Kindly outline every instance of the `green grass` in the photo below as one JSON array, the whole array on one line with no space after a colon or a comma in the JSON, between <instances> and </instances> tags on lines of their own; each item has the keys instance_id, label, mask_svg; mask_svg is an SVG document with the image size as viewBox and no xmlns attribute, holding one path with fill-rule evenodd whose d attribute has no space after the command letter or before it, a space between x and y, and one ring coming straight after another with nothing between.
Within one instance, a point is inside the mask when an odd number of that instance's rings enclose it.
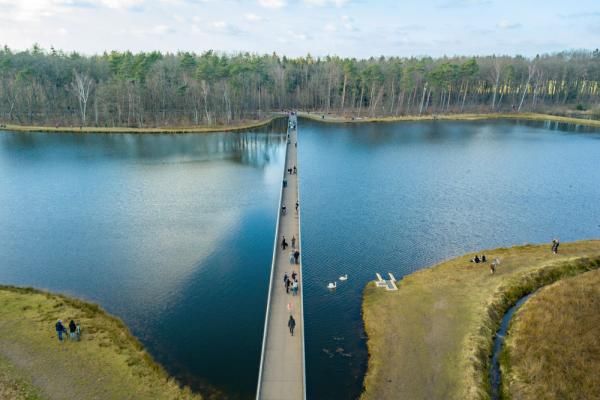
<instances>
[{"instance_id":1,"label":"green grass","mask_svg":"<svg viewBox=\"0 0 600 400\"><path fill-rule=\"evenodd\" d=\"M281 115L276 115L265 119L244 121L237 124L229 125L199 126L189 127L183 126L181 127L173 126L158 128L143 128L121 127L97 127L87 126L83 127L65 126L53 126L20 125L8 124L3 126L2 130L10 131L25 132L65 133L133 133L172 134L195 133L203 133L233 131L243 131L260 127L270 124L274 119L281 118Z\"/></svg>"},{"instance_id":2,"label":"green grass","mask_svg":"<svg viewBox=\"0 0 600 400\"><path fill-rule=\"evenodd\" d=\"M411 274L399 283L397 293L376 288L372 282L365 288L363 302L363 317L368 338L369 361L364 383L363 399L405 398L410 399L488 399L489 393L488 372L493 336L505 311L522 295L562 278L600 267L600 241L582 241L573 243L561 244L559 255L551 254L550 245L528 245L484 251L489 260L499 258L502 262L493 276L489 271L489 264L475 264L468 261L475 255L468 254Z\"/></svg>"},{"instance_id":3,"label":"green grass","mask_svg":"<svg viewBox=\"0 0 600 400\"><path fill-rule=\"evenodd\" d=\"M64 398L95 399L201 399L200 395L194 394L187 388L183 388L158 365L131 334L122 321L107 314L97 305L60 295L51 294L33 289L0 286L0 395L4 389L25 393L19 398L30 399L60 399ZM61 343L57 340L54 324L59 317L67 325L71 318L81 323L83 333L81 342L65 341Z\"/></svg>"},{"instance_id":4,"label":"green grass","mask_svg":"<svg viewBox=\"0 0 600 400\"><path fill-rule=\"evenodd\" d=\"M525 399L600 399L600 381L597 376L597 372L600 368L600 269L562 280L542 289L532 297L517 311L510 328L506 343L506 348L501 359L504 398Z\"/></svg>"},{"instance_id":5,"label":"green grass","mask_svg":"<svg viewBox=\"0 0 600 400\"><path fill-rule=\"evenodd\" d=\"M600 121L569 117L559 116L549 114L531 113L467 113L447 114L395 116L379 117L363 117L359 119L345 116L324 114L324 113L309 113L301 112L299 116L313 120L331 123L354 123L377 122L399 122L445 120L454 121L462 120L467 121L498 119L529 120L536 121L550 121L594 127L600 127ZM324 119L320 116L325 115Z\"/></svg>"}]
</instances>

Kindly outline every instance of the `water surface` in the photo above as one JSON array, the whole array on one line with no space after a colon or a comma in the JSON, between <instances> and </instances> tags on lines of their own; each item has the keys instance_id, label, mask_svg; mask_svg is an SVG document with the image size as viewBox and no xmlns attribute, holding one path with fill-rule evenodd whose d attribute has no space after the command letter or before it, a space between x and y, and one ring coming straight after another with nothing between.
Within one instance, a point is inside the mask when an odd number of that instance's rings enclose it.
<instances>
[{"instance_id":1,"label":"water surface","mask_svg":"<svg viewBox=\"0 0 600 400\"><path fill-rule=\"evenodd\" d=\"M299 152L301 171L303 262L305 286L305 309L307 380L309 399L350 399L360 395L367 357L360 307L363 287L379 273L392 272L398 279L416 270L469 251L527 243L549 242L555 237L568 241L600 236L600 134L589 130L550 123L522 123L511 121L397 123L393 124L333 125L299 120ZM339 282L335 292L328 291L325 286L347 272L349 281Z\"/></svg>"},{"instance_id":2,"label":"water surface","mask_svg":"<svg viewBox=\"0 0 600 400\"><path fill-rule=\"evenodd\" d=\"M195 388L216 387L232 398L252 399L256 386L285 135L265 129L253 133L192 135L103 135L0 133L0 283L35 286L77 295L97 302L123 319L167 370ZM554 236L566 241L600 236L600 133L554 124L506 121L401 123L397 124L332 125L300 120L299 137L308 399L349 399L359 397L367 356L360 312L362 290L375 273L392 272L399 278L418 269L468 251L531 242L549 242ZM331 293L325 286L346 272L350 278Z\"/></svg>"},{"instance_id":3,"label":"water surface","mask_svg":"<svg viewBox=\"0 0 600 400\"><path fill-rule=\"evenodd\" d=\"M149 350L170 372L197 389L207 390L207 383L231 397L251 398L255 390L281 172L283 165L284 135L275 127L251 133L222 133L195 135L137 135L0 133L0 283L28 285L67 293L95 301L122 319Z\"/></svg>"}]
</instances>

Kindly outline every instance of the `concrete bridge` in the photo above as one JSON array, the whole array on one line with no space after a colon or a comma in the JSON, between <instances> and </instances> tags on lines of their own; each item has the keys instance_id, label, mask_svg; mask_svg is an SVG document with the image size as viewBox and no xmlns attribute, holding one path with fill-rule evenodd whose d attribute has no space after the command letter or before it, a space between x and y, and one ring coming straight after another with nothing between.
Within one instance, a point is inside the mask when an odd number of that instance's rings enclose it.
<instances>
[{"instance_id":1,"label":"concrete bridge","mask_svg":"<svg viewBox=\"0 0 600 400\"><path fill-rule=\"evenodd\" d=\"M258 381L256 400L294 399L301 400L306 399L304 341L302 259L300 224L300 216L301 204L297 207L299 200L299 167L297 163L297 115L290 115L288 123L286 153L281 194L274 246L264 331ZM284 282L285 273L289 278L295 272L298 283L297 296L290 287L288 291ZM288 325L291 315L295 321L295 328L292 336ZM297 250L300 254L296 263L293 254ZM282 243L284 237L289 246L284 249Z\"/></svg>"}]
</instances>

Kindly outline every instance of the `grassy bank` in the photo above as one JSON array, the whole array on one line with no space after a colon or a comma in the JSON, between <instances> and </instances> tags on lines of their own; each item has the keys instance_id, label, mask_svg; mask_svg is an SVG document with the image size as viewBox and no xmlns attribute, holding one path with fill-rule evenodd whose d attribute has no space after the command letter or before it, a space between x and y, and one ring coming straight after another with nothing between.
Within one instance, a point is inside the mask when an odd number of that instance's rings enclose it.
<instances>
[{"instance_id":1,"label":"grassy bank","mask_svg":"<svg viewBox=\"0 0 600 400\"><path fill-rule=\"evenodd\" d=\"M411 274L399 283L397 292L389 292L376 288L372 282L365 289L363 303L363 317L368 338L369 362L362 399L402 398L413 399L443 398L448 399L485 399L489 397L488 369L493 336L505 311L523 295L563 277L577 274L600 266L600 241L582 241L573 243L561 244L559 255L551 254L550 245L528 245L484 251L489 261L497 257L502 261L493 275L489 271L489 263L477 264L469 262L476 254L468 254Z\"/></svg>"},{"instance_id":2,"label":"grassy bank","mask_svg":"<svg viewBox=\"0 0 600 400\"><path fill-rule=\"evenodd\" d=\"M542 289L526 302L517 312L512 322L501 362L503 377L503 392L505 398L522 399L600 399L600 380L596 377L600 366L600 270L595 270L571 278L565 279Z\"/></svg>"},{"instance_id":3,"label":"grassy bank","mask_svg":"<svg viewBox=\"0 0 600 400\"><path fill-rule=\"evenodd\" d=\"M243 121L237 124L227 125L202 126L194 127L173 127L151 128L113 127L89 127L57 126L53 127L49 126L21 125L8 124L1 127L0 130L23 132L67 133L112 133L155 134L173 134L196 133L227 132L243 131L257 128L268 125L274 120L283 116L281 115L274 115L264 119L258 120Z\"/></svg>"},{"instance_id":4,"label":"grassy bank","mask_svg":"<svg viewBox=\"0 0 600 400\"><path fill-rule=\"evenodd\" d=\"M354 123L377 122L396 122L427 121L439 120L452 121L472 121L496 119L528 120L535 121L549 121L595 127L600 127L600 121L577 118L535 113L490 113L476 114L472 113L454 114L426 115L393 116L383 117L367 117L359 118L330 114L312 113L300 112L298 115L302 117L318 121L332 123Z\"/></svg>"},{"instance_id":5,"label":"grassy bank","mask_svg":"<svg viewBox=\"0 0 600 400\"><path fill-rule=\"evenodd\" d=\"M186 388L182 389L148 354L120 320L110 316L96 305L59 295L51 294L32 289L0 286L0 398L35 399L192 399L197 400L201 398ZM80 342L70 341L58 342L54 325L59 317L67 325L71 318L81 323L83 333Z\"/></svg>"}]
</instances>

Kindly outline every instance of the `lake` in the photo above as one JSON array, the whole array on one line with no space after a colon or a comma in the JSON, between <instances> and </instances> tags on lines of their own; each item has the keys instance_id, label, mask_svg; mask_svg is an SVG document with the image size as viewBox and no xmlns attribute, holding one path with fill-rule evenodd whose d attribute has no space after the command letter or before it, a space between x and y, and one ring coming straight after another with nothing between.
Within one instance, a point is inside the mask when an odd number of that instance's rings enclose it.
<instances>
[{"instance_id":1,"label":"lake","mask_svg":"<svg viewBox=\"0 0 600 400\"><path fill-rule=\"evenodd\" d=\"M285 122L251 132L192 135L101 135L0 133L0 283L42 287L93 300L123 319L159 362L184 382L200 390L217 390L232 398L252 398L255 391L285 141ZM367 356L360 312L362 290L376 272L403 275L467 251L532 242L549 242L554 236L566 241L600 236L600 134L593 130L552 123L501 121L331 125L300 119L299 133L308 399L345 399L359 397ZM350 277L332 293L325 286L345 273Z\"/></svg>"}]
</instances>

